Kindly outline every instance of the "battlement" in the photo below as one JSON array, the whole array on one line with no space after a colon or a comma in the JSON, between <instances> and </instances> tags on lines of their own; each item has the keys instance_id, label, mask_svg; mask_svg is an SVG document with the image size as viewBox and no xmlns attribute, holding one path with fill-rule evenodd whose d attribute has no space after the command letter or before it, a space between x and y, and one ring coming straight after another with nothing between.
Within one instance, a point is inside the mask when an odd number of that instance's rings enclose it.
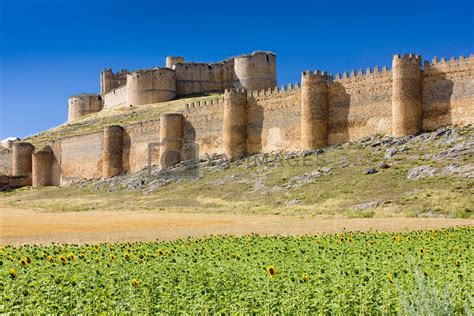
<instances>
[{"instance_id":1,"label":"battlement","mask_svg":"<svg viewBox=\"0 0 474 316\"><path fill-rule=\"evenodd\" d=\"M422 59L421 55L411 54L404 53L400 58L400 55L399 54L395 54L392 59L392 62L395 63L411 63L419 65L421 64Z\"/></svg>"},{"instance_id":2,"label":"battlement","mask_svg":"<svg viewBox=\"0 0 474 316\"><path fill-rule=\"evenodd\" d=\"M306 78L307 79L314 80L327 81L328 79L328 75L326 71L315 70L314 72L313 72L309 70L302 72L302 77Z\"/></svg>"},{"instance_id":3,"label":"battlement","mask_svg":"<svg viewBox=\"0 0 474 316\"><path fill-rule=\"evenodd\" d=\"M198 111L208 106L217 104L225 102L224 101L224 97L220 96L213 99L211 99L186 103L184 107L186 112L194 111Z\"/></svg>"},{"instance_id":4,"label":"battlement","mask_svg":"<svg viewBox=\"0 0 474 316\"><path fill-rule=\"evenodd\" d=\"M349 72L343 72L342 75L340 73L336 73L336 75L330 75L328 79L328 83L340 82L359 81L369 79L377 78L377 77L390 75L390 71L387 66L383 66L380 70L379 66L375 66L373 69L370 67L366 68L365 73L363 69L356 70L352 70Z\"/></svg>"},{"instance_id":5,"label":"battlement","mask_svg":"<svg viewBox=\"0 0 474 316\"><path fill-rule=\"evenodd\" d=\"M438 59L437 57L433 57L431 61L431 62L427 60L424 61L423 66L425 70L429 70L431 68L444 68L457 67L463 64L465 65L474 63L474 54L472 54L467 58L462 55L456 58L453 55L448 61L445 57Z\"/></svg>"}]
</instances>

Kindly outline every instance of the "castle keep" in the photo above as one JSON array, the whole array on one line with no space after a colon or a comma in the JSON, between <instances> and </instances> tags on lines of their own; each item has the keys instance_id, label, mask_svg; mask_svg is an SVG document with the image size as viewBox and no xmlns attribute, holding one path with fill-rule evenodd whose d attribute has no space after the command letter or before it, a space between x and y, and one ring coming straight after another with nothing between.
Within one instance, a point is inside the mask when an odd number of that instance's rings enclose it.
<instances>
[{"instance_id":1,"label":"castle keep","mask_svg":"<svg viewBox=\"0 0 474 316\"><path fill-rule=\"evenodd\" d=\"M159 108L161 103L173 100L184 100L181 110L129 124L125 123L103 126L102 130L38 142L34 137L13 144L12 149L0 155L3 176L0 180L14 186L29 184L36 186L53 185L64 185L84 179L115 176L123 172L134 172L146 167L150 158L152 163L166 168L186 158L164 156L164 150L180 149L187 144L198 144L200 156L225 153L229 159L257 153L277 151L311 150L376 134L384 134L399 137L416 134L424 130L432 130L442 126L470 124L474 122L474 56L426 61L419 55L394 55L391 68L378 67L332 75L322 71L304 71L301 76L301 83L276 88L276 55L269 52L255 52L212 64L187 62L183 57L167 57L166 67L114 73L108 68L101 73L100 94L84 94L71 97L68 103L68 121L70 128L102 111L135 109L149 104ZM196 101L187 98L209 92L224 93L203 101ZM162 142L163 147L155 148L148 157L148 144Z\"/></svg>"}]
</instances>

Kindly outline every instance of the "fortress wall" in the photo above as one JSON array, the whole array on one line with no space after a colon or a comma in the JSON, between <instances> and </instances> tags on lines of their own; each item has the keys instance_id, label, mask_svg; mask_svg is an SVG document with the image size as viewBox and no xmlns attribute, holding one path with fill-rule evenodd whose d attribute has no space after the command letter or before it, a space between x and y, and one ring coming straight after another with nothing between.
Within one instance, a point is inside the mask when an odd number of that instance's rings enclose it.
<instances>
[{"instance_id":1,"label":"fortress wall","mask_svg":"<svg viewBox=\"0 0 474 316\"><path fill-rule=\"evenodd\" d=\"M299 150L300 130L301 108L300 104L301 100L301 90L297 83L294 88L290 84L287 89L283 86L279 89L260 91L254 91L249 94L248 104L247 141L247 150L248 154L260 152L268 152L281 149L288 150Z\"/></svg>"},{"instance_id":2,"label":"fortress wall","mask_svg":"<svg viewBox=\"0 0 474 316\"><path fill-rule=\"evenodd\" d=\"M469 57L465 58L461 55L458 59L452 58L448 61L443 58L438 61L435 57L431 63L425 60L423 75L423 92L422 96L423 100L423 130L433 130L444 125L448 125L453 124L457 125L474 123L474 54Z\"/></svg>"},{"instance_id":3,"label":"fortress wall","mask_svg":"<svg viewBox=\"0 0 474 316\"><path fill-rule=\"evenodd\" d=\"M61 139L61 168L62 174L61 185L65 185L70 183L79 181L83 179L100 178L102 175L102 160L103 138L103 131L99 132Z\"/></svg>"},{"instance_id":4,"label":"fortress wall","mask_svg":"<svg viewBox=\"0 0 474 316\"><path fill-rule=\"evenodd\" d=\"M215 153L223 153L223 129L224 101L223 96L212 100L196 102L186 105L185 109L183 127L183 137L186 142L195 142L199 147L199 153L202 158L207 154L211 155Z\"/></svg>"},{"instance_id":5,"label":"fortress wall","mask_svg":"<svg viewBox=\"0 0 474 316\"><path fill-rule=\"evenodd\" d=\"M127 90L126 85L124 85L115 89L114 89L103 95L104 109L108 109L117 107L121 107L126 105L126 94Z\"/></svg>"},{"instance_id":6,"label":"fortress wall","mask_svg":"<svg viewBox=\"0 0 474 316\"><path fill-rule=\"evenodd\" d=\"M6 148L0 147L0 175L11 175L12 173L12 150Z\"/></svg>"},{"instance_id":7,"label":"fortress wall","mask_svg":"<svg viewBox=\"0 0 474 316\"><path fill-rule=\"evenodd\" d=\"M353 70L349 76L345 72L342 77L338 73L334 80L330 80L328 92L328 110L329 118L328 133L329 131L328 139L329 145L351 141L360 138L378 133L391 135L391 123L392 73L384 67L380 72L377 66L372 72L369 67L365 73L360 69L357 74Z\"/></svg>"},{"instance_id":8,"label":"fortress wall","mask_svg":"<svg viewBox=\"0 0 474 316\"><path fill-rule=\"evenodd\" d=\"M176 72L176 90L177 96L181 96L205 92L216 91L220 91L231 88L233 87L234 71L234 60L228 60L218 63L209 64L207 63L180 63L173 65L173 68Z\"/></svg>"},{"instance_id":9,"label":"fortress wall","mask_svg":"<svg viewBox=\"0 0 474 316\"><path fill-rule=\"evenodd\" d=\"M156 120L148 121L126 126L124 126L123 141L123 170L127 171L136 172L148 166L148 143L155 143L159 142L160 128L160 122L157 118ZM153 166L159 164L159 147L153 147L151 152L152 162Z\"/></svg>"}]
</instances>

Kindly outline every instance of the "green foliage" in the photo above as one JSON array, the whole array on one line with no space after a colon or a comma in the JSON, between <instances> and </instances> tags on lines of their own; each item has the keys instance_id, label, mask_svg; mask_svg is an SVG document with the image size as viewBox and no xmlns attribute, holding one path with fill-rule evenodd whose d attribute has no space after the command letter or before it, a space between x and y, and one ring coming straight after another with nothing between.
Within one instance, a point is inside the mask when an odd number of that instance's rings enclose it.
<instances>
[{"instance_id":1,"label":"green foliage","mask_svg":"<svg viewBox=\"0 0 474 316\"><path fill-rule=\"evenodd\" d=\"M431 231L419 231L404 233L381 233L375 232L332 234L300 237L263 237L254 235L241 237L211 237L203 239L183 239L170 242L141 242L120 244L29 246L18 247L6 246L0 251L0 265L2 303L0 313L93 314L106 313L173 313L184 312L192 314L224 313L299 314L461 314L470 313L474 281L472 272L474 228L468 227Z\"/></svg>"}]
</instances>

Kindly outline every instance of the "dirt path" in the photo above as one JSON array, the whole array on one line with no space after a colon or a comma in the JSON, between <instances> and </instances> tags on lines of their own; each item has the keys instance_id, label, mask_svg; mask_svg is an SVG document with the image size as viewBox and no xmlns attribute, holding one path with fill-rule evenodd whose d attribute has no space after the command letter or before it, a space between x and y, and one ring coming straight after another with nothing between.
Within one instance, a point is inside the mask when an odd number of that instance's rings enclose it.
<instances>
[{"instance_id":1,"label":"dirt path","mask_svg":"<svg viewBox=\"0 0 474 316\"><path fill-rule=\"evenodd\" d=\"M143 240L147 241L159 239L164 240L169 240L187 236L198 237L214 234L221 234L240 235L253 233L291 235L315 234L322 232L337 232L345 230L360 231L371 229L385 231L398 231L435 228L469 225L474 225L474 220L452 219L380 218L364 219L321 219L297 217L228 215L208 214L135 212L110 212L104 211L48 213L25 209L0 208L0 244L47 244L52 242L69 243L83 243Z\"/></svg>"}]
</instances>

